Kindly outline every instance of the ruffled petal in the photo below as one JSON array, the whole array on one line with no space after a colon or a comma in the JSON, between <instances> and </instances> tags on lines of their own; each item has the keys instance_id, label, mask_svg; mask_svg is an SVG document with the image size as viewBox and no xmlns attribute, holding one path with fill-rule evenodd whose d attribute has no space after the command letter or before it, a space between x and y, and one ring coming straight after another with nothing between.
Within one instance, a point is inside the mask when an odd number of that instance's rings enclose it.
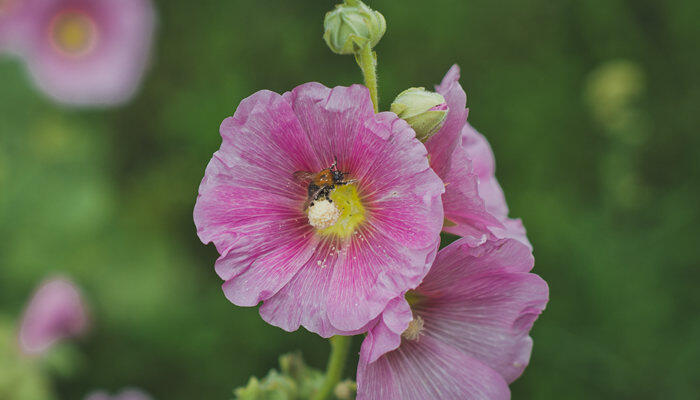
<instances>
[{"instance_id":1,"label":"ruffled petal","mask_svg":"<svg viewBox=\"0 0 700 400\"><path fill-rule=\"evenodd\" d=\"M531 247L521 222L508 218L508 209L503 192L495 176L495 161L490 147L486 139L472 128L467 121L466 96L459 83L459 68L455 64L448 72L436 90L444 96L449 107L449 112L445 124L437 134L430 138L426 144L430 157L431 166L445 183L446 189L443 200L446 222L444 231L467 238L472 247L480 245L489 239L514 238Z\"/></svg>"},{"instance_id":2,"label":"ruffled petal","mask_svg":"<svg viewBox=\"0 0 700 400\"><path fill-rule=\"evenodd\" d=\"M532 258L527 247L515 240L490 241L474 250L461 240L452 244L439 253L434 266L416 292L421 300L413 307L413 311L423 318L425 326L425 334L461 350L497 371L510 383L517 378L528 364L532 343L528 335L533 323L548 302L548 286L538 275L527 273L532 265Z\"/></svg>"},{"instance_id":3,"label":"ruffled petal","mask_svg":"<svg viewBox=\"0 0 700 400\"><path fill-rule=\"evenodd\" d=\"M358 136L352 151L355 168L351 169L356 175L361 184L362 194L370 213L368 223L383 234L403 247L424 249L435 244L437 235L441 229L443 217L441 195L444 191L444 185L428 164L426 148L415 138L415 133L407 123L392 113L379 113L367 122L367 130Z\"/></svg>"},{"instance_id":4,"label":"ruffled petal","mask_svg":"<svg viewBox=\"0 0 700 400\"><path fill-rule=\"evenodd\" d=\"M338 248L330 242L323 242L312 257L289 283L274 296L264 302L260 310L263 319L288 331L294 331L301 325L307 329L324 337L360 330L383 311L391 300L404 291L417 285L427 271L437 247L404 254L387 246L386 254L381 248L373 249L381 254L371 253L366 242L378 242L370 236L363 236L365 240L360 239L349 243L347 248Z\"/></svg>"},{"instance_id":5,"label":"ruffled petal","mask_svg":"<svg viewBox=\"0 0 700 400\"><path fill-rule=\"evenodd\" d=\"M357 379L358 385L357 400L406 400L451 399L497 400L510 399L510 391L504 379L497 373L479 361L458 350L425 335L416 341L403 340L399 348L370 363L362 356L359 363Z\"/></svg>"},{"instance_id":6,"label":"ruffled petal","mask_svg":"<svg viewBox=\"0 0 700 400\"><path fill-rule=\"evenodd\" d=\"M446 231L463 236L467 236L477 243L481 243L490 236L489 227L503 227L498 219L488 211L485 203L480 194L481 188L479 178L472 170L472 161L468 152L462 147L460 138L442 177L446 186L446 190L443 196L443 203L446 219L458 225L454 227L446 227Z\"/></svg>"},{"instance_id":7,"label":"ruffled petal","mask_svg":"<svg viewBox=\"0 0 700 400\"><path fill-rule=\"evenodd\" d=\"M283 97L293 109L309 142L313 144L310 148L315 154L318 161L315 165L310 166L310 171L318 171L329 167L336 159L343 170L352 170L356 167L351 159L352 145L365 122L374 115L373 108L368 89L360 85L353 85L349 87L342 87L328 88L319 83L311 82L296 87L290 92L284 93Z\"/></svg>"},{"instance_id":8,"label":"ruffled petal","mask_svg":"<svg viewBox=\"0 0 700 400\"><path fill-rule=\"evenodd\" d=\"M498 224L490 224L488 228L495 238L514 238L531 248L531 244L527 238L525 229L520 220L508 218L509 211L503 191L495 176L495 159L490 146L486 138L475 130L468 122L462 132L462 149L473 162L473 173L478 176L478 196L483 200L486 210L498 220Z\"/></svg>"},{"instance_id":9,"label":"ruffled petal","mask_svg":"<svg viewBox=\"0 0 700 400\"><path fill-rule=\"evenodd\" d=\"M470 242L476 246L482 243L490 237L488 226L502 226L497 219L487 211L483 199L479 197L479 177L473 170L472 162L467 151L462 147L462 131L467 122L466 95L459 82L459 67L455 64L445 76L441 84L436 86L436 90L444 96L449 108L449 112L444 125L438 132L425 143L430 156L430 165L445 183L446 189L443 199L445 217L448 221L445 231L470 238Z\"/></svg>"},{"instance_id":10,"label":"ruffled petal","mask_svg":"<svg viewBox=\"0 0 700 400\"><path fill-rule=\"evenodd\" d=\"M489 241L475 248L470 245L467 239L460 239L440 251L431 269L414 293L410 313L406 311L403 297L395 299L370 329L362 346L358 371L358 399L427 398L483 398L469 391L442 393L438 391L441 387L460 387L454 383L446 384L445 380L454 379L453 372L460 368L442 369L430 359L431 353L444 351L461 361L451 361L456 365L460 362L475 363L500 377L504 385L518 378L528 364L532 348L532 340L528 335L532 325L544 308L548 300L548 286L541 278L528 272L532 268L533 260L529 248L515 239ZM417 340L408 340L401 337L411 319L421 317L423 325ZM419 375L432 369L436 371L429 377ZM432 387L432 382L443 382L440 386Z\"/></svg>"},{"instance_id":11,"label":"ruffled petal","mask_svg":"<svg viewBox=\"0 0 700 400\"><path fill-rule=\"evenodd\" d=\"M458 82L460 75L460 71L458 65L453 65L443 79L440 85L436 86L436 90L444 97L449 109L449 111L442 128L425 143L427 149L430 155L430 162L431 166L440 177L444 177L454 150L458 143L461 131L467 119L468 111L466 108L466 94Z\"/></svg>"},{"instance_id":12,"label":"ruffled petal","mask_svg":"<svg viewBox=\"0 0 700 400\"><path fill-rule=\"evenodd\" d=\"M368 363L373 363L382 355L397 348L401 342L401 334L408 328L409 324L413 318L412 312L406 300L401 296L391 301L373 326L367 331L367 335L362 344L361 354Z\"/></svg>"},{"instance_id":13,"label":"ruffled petal","mask_svg":"<svg viewBox=\"0 0 700 400\"><path fill-rule=\"evenodd\" d=\"M262 318L267 322L290 332L296 330L301 326L324 337L328 337L341 333L338 329L332 326L327 315L328 306L327 298L331 295L330 284L337 259L335 255L335 250L330 242L326 241L320 243L312 257L302 266L292 280L274 296L264 301L259 310Z\"/></svg>"},{"instance_id":14,"label":"ruffled petal","mask_svg":"<svg viewBox=\"0 0 700 400\"><path fill-rule=\"evenodd\" d=\"M537 275L525 273L497 273L461 280L460 292L452 292L438 299L432 298L416 306L414 310L423 318L425 326L425 334L433 336L437 340L464 351L500 373L507 382L511 382L521 375L528 363L532 344L528 334L534 321L544 308L548 298L547 284Z\"/></svg>"},{"instance_id":15,"label":"ruffled petal","mask_svg":"<svg viewBox=\"0 0 700 400\"><path fill-rule=\"evenodd\" d=\"M316 161L310 145L288 103L278 94L262 90L242 101L234 116L224 121L221 126L222 146L210 161L199 189L199 195L194 211L194 218L200 238L205 243L214 242L221 255L216 264L216 271L225 281L224 292L232 303L243 306L251 306L271 296L289 281L314 251L313 233L302 210L307 189L293 179L294 171L308 170Z\"/></svg>"},{"instance_id":16,"label":"ruffled petal","mask_svg":"<svg viewBox=\"0 0 700 400\"><path fill-rule=\"evenodd\" d=\"M471 247L465 239L460 239L440 250L430 271L419 287L421 291L427 295L437 296L450 291L458 290L461 281L470 277L491 273L508 272L508 273L529 272L534 265L534 258L530 250L518 241L506 239L502 240L489 241L476 248Z\"/></svg>"}]
</instances>

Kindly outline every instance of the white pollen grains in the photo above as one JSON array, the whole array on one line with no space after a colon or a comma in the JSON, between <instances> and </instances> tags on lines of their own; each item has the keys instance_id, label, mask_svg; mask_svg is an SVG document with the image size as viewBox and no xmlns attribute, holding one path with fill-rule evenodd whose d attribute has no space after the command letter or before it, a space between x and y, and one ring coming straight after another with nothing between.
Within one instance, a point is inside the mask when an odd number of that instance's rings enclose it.
<instances>
[{"instance_id":1,"label":"white pollen grains","mask_svg":"<svg viewBox=\"0 0 700 400\"><path fill-rule=\"evenodd\" d=\"M319 230L322 230L332 226L337 222L340 216L340 212L334 204L326 199L314 201L308 208L308 220L310 225Z\"/></svg>"}]
</instances>

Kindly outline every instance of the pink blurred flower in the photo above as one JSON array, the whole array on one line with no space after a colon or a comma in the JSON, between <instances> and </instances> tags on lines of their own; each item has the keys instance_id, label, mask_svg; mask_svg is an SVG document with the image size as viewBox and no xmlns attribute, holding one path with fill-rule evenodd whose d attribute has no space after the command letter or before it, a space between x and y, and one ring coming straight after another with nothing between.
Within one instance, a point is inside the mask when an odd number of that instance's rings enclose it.
<instances>
[{"instance_id":1,"label":"pink blurred flower","mask_svg":"<svg viewBox=\"0 0 700 400\"><path fill-rule=\"evenodd\" d=\"M260 312L265 321L289 331L297 330L300 325L325 337L360 329L377 316L393 298L419 283L427 271L436 253L443 217L440 198L444 185L429 167L424 146L416 139L413 130L393 113L374 114L367 87L357 85L330 89L318 83L306 83L283 95L261 90L241 102L233 117L226 119L221 126L222 146L209 161L193 214L199 237L204 243L213 242L221 255L214 266L224 281L223 290L229 300L238 306L253 306L263 301ZM344 210L358 208L347 215L343 214L328 230L315 229L304 211L308 184L294 179L295 171L319 172L331 166L336 159L338 170L348 173L354 183L337 187L336 192L346 190L346 199L333 202Z\"/></svg>"},{"instance_id":2,"label":"pink blurred flower","mask_svg":"<svg viewBox=\"0 0 700 400\"><path fill-rule=\"evenodd\" d=\"M78 288L72 282L65 278L53 278L42 283L36 291L26 309L22 320L18 338L21 350L27 354L40 354L46 351L55 343L60 340L81 335L87 330L87 312Z\"/></svg>"},{"instance_id":3,"label":"pink blurred flower","mask_svg":"<svg viewBox=\"0 0 700 400\"><path fill-rule=\"evenodd\" d=\"M513 239L490 241L473 248L467 239L460 239L439 252L432 268L418 288L407 295L408 302L402 297L393 300L369 332L362 345L357 376L359 400L489 399L507 399L511 396L507 385L520 376L529 362L532 346L529 331L548 301L548 286L539 276L529 273L534 263L529 247Z\"/></svg>"},{"instance_id":4,"label":"pink blurred flower","mask_svg":"<svg viewBox=\"0 0 700 400\"><path fill-rule=\"evenodd\" d=\"M138 87L149 57L154 26L154 14L150 0L3 0L9 3L7 15L1 20L0 36L4 37L5 46L19 53L25 59L36 85L50 97L61 103L80 106L104 106L122 103L130 99Z\"/></svg>"},{"instance_id":5,"label":"pink blurred flower","mask_svg":"<svg viewBox=\"0 0 700 400\"><path fill-rule=\"evenodd\" d=\"M10 50L12 41L11 36L12 31L11 26L15 19L13 18L16 14L18 3L23 0L0 0L0 52L3 51Z\"/></svg>"},{"instance_id":6,"label":"pink blurred flower","mask_svg":"<svg viewBox=\"0 0 700 400\"><path fill-rule=\"evenodd\" d=\"M107 392L103 391L97 391L90 394L86 396L84 400L153 400L149 395L138 389L132 388L128 388L123 390L119 393L111 397Z\"/></svg>"},{"instance_id":7,"label":"pink blurred flower","mask_svg":"<svg viewBox=\"0 0 700 400\"><path fill-rule=\"evenodd\" d=\"M488 239L507 238L514 238L530 246L521 220L508 218L508 209L503 192L495 176L495 160L491 149L486 139L467 122L466 95L459 83L459 67L455 64L448 72L436 89L445 99L450 110L442 128L425 143L430 155L431 166L445 183L446 191L442 199L446 218L445 231L467 238L472 246L479 245Z\"/></svg>"}]
</instances>

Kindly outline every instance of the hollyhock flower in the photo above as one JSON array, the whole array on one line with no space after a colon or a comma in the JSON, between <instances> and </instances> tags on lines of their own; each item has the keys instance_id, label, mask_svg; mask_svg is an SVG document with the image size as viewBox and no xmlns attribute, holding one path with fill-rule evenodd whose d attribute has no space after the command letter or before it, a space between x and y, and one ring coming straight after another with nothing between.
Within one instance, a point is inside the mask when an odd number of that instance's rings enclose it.
<instances>
[{"instance_id":1,"label":"hollyhock flower","mask_svg":"<svg viewBox=\"0 0 700 400\"><path fill-rule=\"evenodd\" d=\"M368 90L363 86L329 88L317 83L306 83L283 95L261 90L241 102L233 117L227 118L221 125L222 145L208 164L193 214L199 237L204 243L213 242L221 255L214 267L224 281L223 290L229 301L240 306L253 306L263 301L260 312L265 321L289 331L297 330L300 325L325 337L342 332L356 331L375 318L395 296L420 283L436 254L443 217L440 198L444 185L429 167L424 146L416 139L413 130L393 113L374 114ZM346 180L329 188L320 182L332 176ZM310 183L308 175L320 173ZM317 200L308 202L309 195Z\"/></svg>"},{"instance_id":2,"label":"hollyhock flower","mask_svg":"<svg viewBox=\"0 0 700 400\"><path fill-rule=\"evenodd\" d=\"M134 388L129 388L123 390L119 393L111 397L107 392L101 391L94 392L85 397L85 400L152 400L152 398L148 395L142 391Z\"/></svg>"},{"instance_id":3,"label":"hollyhock flower","mask_svg":"<svg viewBox=\"0 0 700 400\"><path fill-rule=\"evenodd\" d=\"M513 239L490 241L473 248L468 239L464 238L453 243L439 252L432 267L420 286L403 297L394 299L370 330L362 345L357 376L359 400L489 399L506 399L510 397L508 384L519 377L528 363L532 347L532 340L528 334L534 322L548 301L548 286L539 276L529 273L534 263L529 247Z\"/></svg>"},{"instance_id":4,"label":"hollyhock flower","mask_svg":"<svg viewBox=\"0 0 700 400\"><path fill-rule=\"evenodd\" d=\"M11 21L10 17L13 12L13 0L0 0L0 51L4 50L7 46L8 38L7 39L8 34L7 31L8 21Z\"/></svg>"},{"instance_id":5,"label":"hollyhock flower","mask_svg":"<svg viewBox=\"0 0 700 400\"><path fill-rule=\"evenodd\" d=\"M4 31L5 40L23 56L37 86L50 97L59 102L72 105L112 105L122 103L129 99L138 87L149 56L154 25L154 13L149 0L3 0L10 3L11 14L7 16Z\"/></svg>"},{"instance_id":6,"label":"hollyhock flower","mask_svg":"<svg viewBox=\"0 0 700 400\"><path fill-rule=\"evenodd\" d=\"M64 278L53 278L41 284L33 296L23 316L18 339L22 351L27 354L39 354L45 352L55 343L60 340L81 335L87 330L88 321L86 309L78 289L72 282Z\"/></svg>"},{"instance_id":7,"label":"hollyhock flower","mask_svg":"<svg viewBox=\"0 0 700 400\"><path fill-rule=\"evenodd\" d=\"M446 191L442 198L445 212L445 231L468 238L470 244L474 246L484 243L487 239L514 238L530 246L521 221L508 218L508 209L503 192L495 176L495 163L493 153L486 139L467 123L466 95L459 83L459 67L455 64L448 72L440 85L436 86L436 90L445 98L449 111L442 128L425 143L429 153L431 166L445 183Z\"/></svg>"}]
</instances>

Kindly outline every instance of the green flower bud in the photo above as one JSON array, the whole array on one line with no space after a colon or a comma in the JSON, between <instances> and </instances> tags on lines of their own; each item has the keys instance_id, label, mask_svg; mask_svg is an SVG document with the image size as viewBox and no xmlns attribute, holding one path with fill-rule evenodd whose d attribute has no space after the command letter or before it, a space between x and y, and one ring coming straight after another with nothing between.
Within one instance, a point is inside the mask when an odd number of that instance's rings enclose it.
<instances>
[{"instance_id":1,"label":"green flower bud","mask_svg":"<svg viewBox=\"0 0 700 400\"><path fill-rule=\"evenodd\" d=\"M311 398L313 394L317 392L323 383L325 375L319 371L308 367L304 362L300 353L285 354L279 358L280 372L271 369L266 376L261 379L251 377L246 385L234 390L235 400L284 400L307 399Z\"/></svg>"},{"instance_id":2,"label":"green flower bud","mask_svg":"<svg viewBox=\"0 0 700 400\"><path fill-rule=\"evenodd\" d=\"M413 87L401 92L392 103L390 110L406 121L414 130L418 139L425 142L442 127L449 110L447 105L443 96L438 93L428 91L421 87L417 88Z\"/></svg>"},{"instance_id":3,"label":"green flower bud","mask_svg":"<svg viewBox=\"0 0 700 400\"><path fill-rule=\"evenodd\" d=\"M346 0L343 4L336 5L335 9L327 13L324 20L324 39L331 50L339 54L353 54L368 44L372 49L386 32L386 22L382 14L371 9L359 0Z\"/></svg>"}]
</instances>

